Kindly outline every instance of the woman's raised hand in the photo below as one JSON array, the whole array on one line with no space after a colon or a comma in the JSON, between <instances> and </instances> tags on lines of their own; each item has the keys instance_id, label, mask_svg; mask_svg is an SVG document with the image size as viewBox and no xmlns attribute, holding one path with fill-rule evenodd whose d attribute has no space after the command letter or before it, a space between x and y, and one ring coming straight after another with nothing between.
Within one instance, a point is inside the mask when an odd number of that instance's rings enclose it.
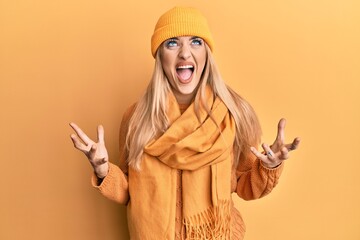
<instances>
[{"instance_id":1,"label":"woman's raised hand","mask_svg":"<svg viewBox=\"0 0 360 240\"><path fill-rule=\"evenodd\" d=\"M261 153L255 148L251 146L251 150L255 156L261 160L264 166L271 168L277 167L279 165L285 160L289 158L289 152L297 149L300 143L300 138L295 138L292 143L285 144L285 129L286 121L285 119L281 119L278 124L278 129L277 136L273 144L270 146L264 143L263 142L262 147L265 153Z\"/></svg>"},{"instance_id":2,"label":"woman's raised hand","mask_svg":"<svg viewBox=\"0 0 360 240\"><path fill-rule=\"evenodd\" d=\"M75 148L83 152L87 157L94 170L94 171L98 178L103 178L107 175L109 167L108 160L108 154L105 146L104 139L104 131L103 126L99 125L97 129L97 142L92 141L75 123L70 123L70 125L77 134L71 134L71 138L73 142Z\"/></svg>"}]
</instances>

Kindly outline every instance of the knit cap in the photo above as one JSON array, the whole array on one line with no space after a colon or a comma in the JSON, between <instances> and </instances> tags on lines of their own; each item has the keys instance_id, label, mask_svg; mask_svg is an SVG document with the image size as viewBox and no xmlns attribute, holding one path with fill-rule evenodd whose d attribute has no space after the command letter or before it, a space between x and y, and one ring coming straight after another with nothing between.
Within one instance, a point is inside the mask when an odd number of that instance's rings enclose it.
<instances>
[{"instance_id":1,"label":"knit cap","mask_svg":"<svg viewBox=\"0 0 360 240\"><path fill-rule=\"evenodd\" d=\"M208 45L213 52L214 42L208 26L207 21L200 11L194 8L188 7L174 7L166 12L159 18L154 30L151 40L151 51L154 58L158 47L166 40L170 38L184 36L196 36L202 38Z\"/></svg>"}]
</instances>

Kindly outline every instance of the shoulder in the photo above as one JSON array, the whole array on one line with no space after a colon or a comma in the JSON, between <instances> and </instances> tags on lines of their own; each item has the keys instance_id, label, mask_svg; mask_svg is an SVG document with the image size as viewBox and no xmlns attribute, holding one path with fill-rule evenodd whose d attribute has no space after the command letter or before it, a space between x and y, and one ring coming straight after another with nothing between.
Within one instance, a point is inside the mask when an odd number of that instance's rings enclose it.
<instances>
[{"instance_id":1,"label":"shoulder","mask_svg":"<svg viewBox=\"0 0 360 240\"><path fill-rule=\"evenodd\" d=\"M128 122L129 122L136 108L137 104L137 102L135 102L126 109L123 115L123 121Z\"/></svg>"},{"instance_id":2,"label":"shoulder","mask_svg":"<svg viewBox=\"0 0 360 240\"><path fill-rule=\"evenodd\" d=\"M132 116L136 108L136 103L134 103L127 108L123 114L119 129L119 134L120 146L125 146L126 136L127 136L130 123ZM122 150L122 147L121 148Z\"/></svg>"}]
</instances>

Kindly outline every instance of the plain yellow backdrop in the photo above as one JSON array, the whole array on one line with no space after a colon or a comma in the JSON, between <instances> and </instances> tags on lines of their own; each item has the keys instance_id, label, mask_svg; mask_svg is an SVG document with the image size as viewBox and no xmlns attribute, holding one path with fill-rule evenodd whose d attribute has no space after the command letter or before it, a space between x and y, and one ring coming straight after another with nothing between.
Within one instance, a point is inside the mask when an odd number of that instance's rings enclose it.
<instances>
[{"instance_id":1,"label":"plain yellow backdrop","mask_svg":"<svg viewBox=\"0 0 360 240\"><path fill-rule=\"evenodd\" d=\"M269 143L275 138L277 121L284 116L287 120L286 136L288 141L299 135L303 140L298 151L292 153L278 185L270 195L260 200L246 202L234 196L236 205L241 211L247 226L246 240L301 240L305 239L360 240L360 160L359 156L360 112L360 5L358 0L346 0L204 1L171 1L160 0L146 1L44 0L24 1L0 0L0 177L1 181L0 216L0 239L7 240L37 239L70 240L111 240L128 239L125 207L109 201L96 192L90 185L91 168L82 154L74 150L69 137L71 131L68 122L77 122L91 137L96 138L96 125L104 124L106 141L112 162L116 163L119 125L123 113L143 92L151 75L154 61L150 52L150 38L155 24L161 13L176 5L197 7L207 16L215 41L215 58L226 82L252 103L257 112L263 127L263 141Z\"/></svg>"}]
</instances>

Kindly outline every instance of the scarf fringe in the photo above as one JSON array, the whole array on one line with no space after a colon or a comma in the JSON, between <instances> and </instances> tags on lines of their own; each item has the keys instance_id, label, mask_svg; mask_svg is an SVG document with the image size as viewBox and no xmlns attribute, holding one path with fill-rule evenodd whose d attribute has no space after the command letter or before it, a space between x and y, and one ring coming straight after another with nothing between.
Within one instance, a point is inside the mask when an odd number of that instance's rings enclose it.
<instances>
[{"instance_id":1,"label":"scarf fringe","mask_svg":"<svg viewBox=\"0 0 360 240\"><path fill-rule=\"evenodd\" d=\"M201 239L206 240L231 240L231 202L228 200L221 200L217 206L211 206L206 210L194 216L189 217L184 219L184 223L186 230L186 240L197 240Z\"/></svg>"}]
</instances>

